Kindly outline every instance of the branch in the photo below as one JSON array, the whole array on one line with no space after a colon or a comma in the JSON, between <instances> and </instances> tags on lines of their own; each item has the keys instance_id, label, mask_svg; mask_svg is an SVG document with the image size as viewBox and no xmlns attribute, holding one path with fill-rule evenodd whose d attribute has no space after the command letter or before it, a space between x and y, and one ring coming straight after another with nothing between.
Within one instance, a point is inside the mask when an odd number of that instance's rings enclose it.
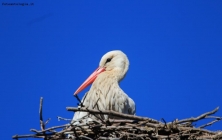
<instances>
[{"instance_id":1,"label":"branch","mask_svg":"<svg viewBox=\"0 0 222 140\"><path fill-rule=\"evenodd\" d=\"M43 121L42 112L43 101L43 97L41 97L40 100L39 115L40 115L40 127L43 132L45 128L45 125ZM45 133L44 131L43 136L44 134L44 140L46 140Z\"/></svg>"},{"instance_id":2,"label":"branch","mask_svg":"<svg viewBox=\"0 0 222 140\"><path fill-rule=\"evenodd\" d=\"M58 121L62 120L67 121L72 121L72 119L62 118L64 117L57 116Z\"/></svg>"},{"instance_id":3,"label":"branch","mask_svg":"<svg viewBox=\"0 0 222 140\"><path fill-rule=\"evenodd\" d=\"M136 120L140 121L144 121L148 120L150 122L159 124L160 122L156 120L150 118L137 116L125 114L110 110L108 111L106 110L100 111L93 109L80 108L72 107L67 107L66 109L69 111L75 111L73 112L79 111L92 113L97 114L101 114L110 115L123 118L126 119Z\"/></svg>"},{"instance_id":4,"label":"branch","mask_svg":"<svg viewBox=\"0 0 222 140\"><path fill-rule=\"evenodd\" d=\"M40 127L42 131L44 130L45 126L43 122L42 111L43 97L41 97L40 100L39 115L40 117Z\"/></svg>"},{"instance_id":5,"label":"branch","mask_svg":"<svg viewBox=\"0 0 222 140\"><path fill-rule=\"evenodd\" d=\"M200 128L204 128L211 125L216 122L221 121L218 119L216 120L214 120L210 122L199 127Z\"/></svg>"},{"instance_id":6,"label":"branch","mask_svg":"<svg viewBox=\"0 0 222 140\"><path fill-rule=\"evenodd\" d=\"M52 118L48 118L44 124L45 127L49 122L51 119Z\"/></svg>"},{"instance_id":7,"label":"branch","mask_svg":"<svg viewBox=\"0 0 222 140\"><path fill-rule=\"evenodd\" d=\"M24 138L32 138L30 137L35 138L43 138L46 136L42 134L36 135L37 134L32 135L34 134L28 134L26 135L15 135L12 137L13 139ZM46 134L49 135L54 135L52 134Z\"/></svg>"},{"instance_id":8,"label":"branch","mask_svg":"<svg viewBox=\"0 0 222 140\"><path fill-rule=\"evenodd\" d=\"M213 111L207 112L195 118L191 117L193 118L184 119L177 122L177 124L179 124L187 122L193 122L206 118L206 117L215 113L218 111L219 107L215 108Z\"/></svg>"},{"instance_id":9,"label":"branch","mask_svg":"<svg viewBox=\"0 0 222 140\"><path fill-rule=\"evenodd\" d=\"M44 133L48 131L55 130L53 129L63 128L71 125L67 124L66 124L64 125L57 126L51 127L40 131L34 130L36 129L31 129L30 131L38 133Z\"/></svg>"}]
</instances>

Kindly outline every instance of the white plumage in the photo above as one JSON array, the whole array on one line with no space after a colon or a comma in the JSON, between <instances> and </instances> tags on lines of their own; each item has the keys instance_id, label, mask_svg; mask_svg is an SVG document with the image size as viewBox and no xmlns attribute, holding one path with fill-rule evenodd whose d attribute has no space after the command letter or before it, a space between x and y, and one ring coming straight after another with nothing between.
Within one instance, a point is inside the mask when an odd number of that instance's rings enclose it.
<instances>
[{"instance_id":1,"label":"white plumage","mask_svg":"<svg viewBox=\"0 0 222 140\"><path fill-rule=\"evenodd\" d=\"M119 87L119 83L124 77L129 67L129 61L127 57L122 51L116 50L115 51L111 51L105 54L101 59L100 64L99 62L99 67L77 90L74 94L75 95L92 83L92 85L90 89L84 96L82 100L83 105L88 108L92 109L107 110L112 110L123 113L127 114L131 114L134 115L136 110L134 101ZM76 112L74 115L73 120L77 120L85 116L90 115L86 112ZM104 119L110 118L114 118L115 117L104 115L100 116Z\"/></svg>"}]
</instances>

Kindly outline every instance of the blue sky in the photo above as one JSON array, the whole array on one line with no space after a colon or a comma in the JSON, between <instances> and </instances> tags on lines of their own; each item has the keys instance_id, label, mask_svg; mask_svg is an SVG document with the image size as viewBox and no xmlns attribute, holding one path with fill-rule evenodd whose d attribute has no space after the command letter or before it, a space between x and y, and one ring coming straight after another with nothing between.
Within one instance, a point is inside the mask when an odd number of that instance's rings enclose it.
<instances>
[{"instance_id":1,"label":"blue sky","mask_svg":"<svg viewBox=\"0 0 222 140\"><path fill-rule=\"evenodd\" d=\"M74 113L66 111L66 106L76 106L77 102L72 94L84 80L97 68L102 55L111 50L122 50L128 57L130 61L130 68L125 78L120 85L123 90L135 101L137 108L137 115L150 117L159 120L163 118L168 122L177 118L182 119L197 115L212 110L218 106L222 107L222 1L193 0L183 1L109 1L79 1L68 0L64 1L26 1L35 4L31 6L7 6L2 4L0 10L0 65L0 91L1 95L0 102L1 119L0 119L2 139L10 139L13 134L29 134L31 128L40 129L38 109L40 96L44 98L43 111L44 120L52 118L47 127L66 123L57 120L56 115L71 119ZM207 128L211 130L222 130L222 121ZM10 1L6 0L3 3L18 2L24 2L19 0ZM222 116L222 109L215 115ZM81 98L87 89L80 93Z\"/></svg>"}]
</instances>

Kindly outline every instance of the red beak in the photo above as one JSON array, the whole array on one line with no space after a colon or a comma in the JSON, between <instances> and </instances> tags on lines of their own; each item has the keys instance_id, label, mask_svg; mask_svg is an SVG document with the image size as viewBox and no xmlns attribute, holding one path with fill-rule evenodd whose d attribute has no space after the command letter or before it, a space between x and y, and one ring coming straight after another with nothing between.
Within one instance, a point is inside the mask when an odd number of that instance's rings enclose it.
<instances>
[{"instance_id":1,"label":"red beak","mask_svg":"<svg viewBox=\"0 0 222 140\"><path fill-rule=\"evenodd\" d=\"M101 73L105 71L105 68L99 67L84 81L83 84L75 91L74 95L76 95L88 86L94 82L97 76Z\"/></svg>"}]
</instances>

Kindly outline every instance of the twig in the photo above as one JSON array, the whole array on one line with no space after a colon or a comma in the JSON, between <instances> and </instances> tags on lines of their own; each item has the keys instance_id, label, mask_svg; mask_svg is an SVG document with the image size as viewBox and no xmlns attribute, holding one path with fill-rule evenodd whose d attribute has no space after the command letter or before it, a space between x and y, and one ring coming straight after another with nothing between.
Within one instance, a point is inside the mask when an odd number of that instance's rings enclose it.
<instances>
[{"instance_id":1,"label":"twig","mask_svg":"<svg viewBox=\"0 0 222 140\"><path fill-rule=\"evenodd\" d=\"M74 127L73 131L74 129L74 133L75 135L77 140L79 139L79 138L76 132L75 127Z\"/></svg>"},{"instance_id":2,"label":"twig","mask_svg":"<svg viewBox=\"0 0 222 140\"><path fill-rule=\"evenodd\" d=\"M193 118L184 119L177 122L177 124L179 124L187 122L194 122L205 118L206 116L211 115L217 112L219 108L219 107L215 108L213 111L207 112L195 118L191 117Z\"/></svg>"},{"instance_id":3,"label":"twig","mask_svg":"<svg viewBox=\"0 0 222 140\"><path fill-rule=\"evenodd\" d=\"M68 121L72 121L72 119L62 118L64 117L57 116L59 122L61 120Z\"/></svg>"},{"instance_id":4,"label":"twig","mask_svg":"<svg viewBox=\"0 0 222 140\"><path fill-rule=\"evenodd\" d=\"M210 122L199 127L197 128L204 128L211 125L216 122L221 121L218 119L215 120Z\"/></svg>"},{"instance_id":5,"label":"twig","mask_svg":"<svg viewBox=\"0 0 222 140\"><path fill-rule=\"evenodd\" d=\"M68 126L70 125L67 124L63 125L51 127L40 131L38 131L34 129L29 130L37 133L44 133L48 131L55 130L53 129L63 128Z\"/></svg>"},{"instance_id":6,"label":"twig","mask_svg":"<svg viewBox=\"0 0 222 140\"><path fill-rule=\"evenodd\" d=\"M75 98L76 96L76 98L79 102L78 106L79 104L81 107L85 107L84 106L79 97L77 96L79 95L74 95Z\"/></svg>"},{"instance_id":7,"label":"twig","mask_svg":"<svg viewBox=\"0 0 222 140\"><path fill-rule=\"evenodd\" d=\"M184 130L195 131L204 132L210 134L214 134L216 133L205 129L197 128L184 127L180 127L180 130Z\"/></svg>"},{"instance_id":8,"label":"twig","mask_svg":"<svg viewBox=\"0 0 222 140\"><path fill-rule=\"evenodd\" d=\"M32 138L30 137L35 138L43 138L46 136L42 134L37 135L29 134L25 135L15 135L12 137L13 139L24 138ZM52 134L46 134L50 136L50 135L54 135Z\"/></svg>"},{"instance_id":9,"label":"twig","mask_svg":"<svg viewBox=\"0 0 222 140\"><path fill-rule=\"evenodd\" d=\"M167 124L164 118L160 119L164 122L164 126L166 129L167 125Z\"/></svg>"},{"instance_id":10,"label":"twig","mask_svg":"<svg viewBox=\"0 0 222 140\"><path fill-rule=\"evenodd\" d=\"M42 112L43 98L42 96L40 99L39 115L40 115L40 127L42 131L43 131L45 127L43 121Z\"/></svg>"},{"instance_id":11,"label":"twig","mask_svg":"<svg viewBox=\"0 0 222 140\"><path fill-rule=\"evenodd\" d=\"M156 123L158 123L159 125L160 122L156 120L149 118L145 117L141 117L132 115L125 114L110 110L108 112L107 110L101 111L96 110L92 109L79 108L71 107L70 107L65 108L69 111L74 111L74 112L76 111L89 112L89 113L102 114L110 115L120 117L126 119L136 120L143 121L149 120L149 122Z\"/></svg>"},{"instance_id":12,"label":"twig","mask_svg":"<svg viewBox=\"0 0 222 140\"><path fill-rule=\"evenodd\" d=\"M45 130L45 125L43 121L42 112L43 101L43 97L41 97L40 100L39 114L40 116L40 126L41 130L44 131L44 128ZM43 132L43 133L44 137L44 140L47 140L45 133L46 132Z\"/></svg>"},{"instance_id":13,"label":"twig","mask_svg":"<svg viewBox=\"0 0 222 140\"><path fill-rule=\"evenodd\" d=\"M217 119L221 120L222 118L222 117L212 116L206 116L206 118L211 119Z\"/></svg>"},{"instance_id":14,"label":"twig","mask_svg":"<svg viewBox=\"0 0 222 140\"><path fill-rule=\"evenodd\" d=\"M40 133L38 130L34 129L30 129L31 132Z\"/></svg>"},{"instance_id":15,"label":"twig","mask_svg":"<svg viewBox=\"0 0 222 140\"><path fill-rule=\"evenodd\" d=\"M79 138L82 138L88 140L94 140L86 136L79 136Z\"/></svg>"},{"instance_id":16,"label":"twig","mask_svg":"<svg viewBox=\"0 0 222 140\"><path fill-rule=\"evenodd\" d=\"M138 123L138 121L132 120L126 120L114 119L110 119L108 120L112 123ZM147 122L149 121L144 121Z\"/></svg>"},{"instance_id":17,"label":"twig","mask_svg":"<svg viewBox=\"0 0 222 140\"><path fill-rule=\"evenodd\" d=\"M52 118L48 118L45 123L44 126L46 126L48 124L51 119Z\"/></svg>"}]
</instances>

